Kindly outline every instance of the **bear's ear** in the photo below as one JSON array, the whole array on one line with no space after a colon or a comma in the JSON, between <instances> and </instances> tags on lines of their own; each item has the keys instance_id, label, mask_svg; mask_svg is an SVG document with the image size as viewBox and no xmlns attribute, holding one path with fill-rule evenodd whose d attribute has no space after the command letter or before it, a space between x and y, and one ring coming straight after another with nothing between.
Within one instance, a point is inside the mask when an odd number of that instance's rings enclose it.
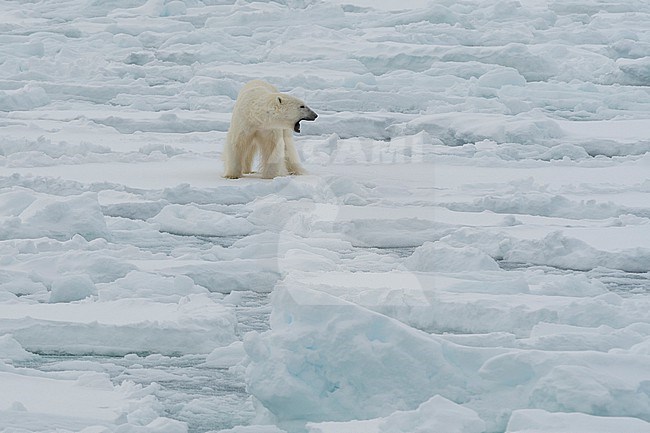
<instances>
[{"instance_id":1,"label":"bear's ear","mask_svg":"<svg viewBox=\"0 0 650 433\"><path fill-rule=\"evenodd\" d=\"M282 104L282 98L278 96L277 99L280 104Z\"/></svg>"}]
</instances>

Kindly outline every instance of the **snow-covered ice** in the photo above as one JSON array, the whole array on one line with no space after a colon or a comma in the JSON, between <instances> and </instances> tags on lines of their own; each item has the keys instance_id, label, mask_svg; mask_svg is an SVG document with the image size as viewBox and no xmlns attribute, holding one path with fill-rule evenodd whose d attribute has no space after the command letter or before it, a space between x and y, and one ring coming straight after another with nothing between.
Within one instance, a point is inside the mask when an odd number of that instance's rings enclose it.
<instances>
[{"instance_id":1,"label":"snow-covered ice","mask_svg":"<svg viewBox=\"0 0 650 433\"><path fill-rule=\"evenodd\" d=\"M650 3L624 0L399 0L123 0L111 2L67 0L0 3L0 431L296 433L504 432L513 433L650 432ZM243 83L261 77L308 102L320 117L295 138L308 175L264 180L255 174L235 181L222 178L221 152L235 99Z\"/></svg>"}]
</instances>

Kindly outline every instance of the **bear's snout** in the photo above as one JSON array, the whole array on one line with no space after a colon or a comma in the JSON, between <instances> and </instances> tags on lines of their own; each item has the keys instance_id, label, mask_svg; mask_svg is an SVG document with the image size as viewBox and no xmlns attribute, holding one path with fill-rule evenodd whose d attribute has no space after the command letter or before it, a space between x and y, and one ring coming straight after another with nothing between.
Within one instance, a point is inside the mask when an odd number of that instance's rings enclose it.
<instances>
[{"instance_id":1,"label":"bear's snout","mask_svg":"<svg viewBox=\"0 0 650 433\"><path fill-rule=\"evenodd\" d=\"M314 121L318 116L314 111L307 107L306 108L307 111L300 120Z\"/></svg>"}]
</instances>

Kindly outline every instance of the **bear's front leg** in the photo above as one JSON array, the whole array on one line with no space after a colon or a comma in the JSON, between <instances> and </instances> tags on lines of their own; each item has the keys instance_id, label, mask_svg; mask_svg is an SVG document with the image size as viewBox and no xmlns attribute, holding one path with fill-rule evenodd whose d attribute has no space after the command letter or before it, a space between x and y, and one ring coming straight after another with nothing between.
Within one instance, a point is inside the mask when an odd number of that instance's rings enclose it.
<instances>
[{"instance_id":1,"label":"bear's front leg","mask_svg":"<svg viewBox=\"0 0 650 433\"><path fill-rule=\"evenodd\" d=\"M285 145L285 150L286 166L289 174L297 175L301 175L306 174L305 169L301 166L299 156L294 144L292 131L287 129L283 131L283 137Z\"/></svg>"},{"instance_id":2,"label":"bear's front leg","mask_svg":"<svg viewBox=\"0 0 650 433\"><path fill-rule=\"evenodd\" d=\"M279 176L285 176L288 174L285 160L285 145L282 130L270 130L266 137L267 139L264 143L260 143L260 148L262 159L262 170L261 172L262 178L269 179Z\"/></svg>"}]
</instances>

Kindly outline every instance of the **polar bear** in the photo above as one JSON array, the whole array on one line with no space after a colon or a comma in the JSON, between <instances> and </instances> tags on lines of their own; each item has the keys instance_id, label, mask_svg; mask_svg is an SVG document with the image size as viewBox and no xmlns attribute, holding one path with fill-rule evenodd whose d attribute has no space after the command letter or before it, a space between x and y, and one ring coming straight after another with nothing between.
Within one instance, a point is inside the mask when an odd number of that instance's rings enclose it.
<instances>
[{"instance_id":1,"label":"polar bear","mask_svg":"<svg viewBox=\"0 0 650 433\"><path fill-rule=\"evenodd\" d=\"M234 179L252 171L252 165L255 154L259 151L261 159L261 176L266 179L289 174L299 175L305 173L301 166L292 136L292 130L300 133L300 121L305 120L314 121L318 116L303 101L287 94L281 93L272 85L261 80L254 80L247 83L240 92L235 104L223 154L225 168L224 177Z\"/></svg>"}]
</instances>

